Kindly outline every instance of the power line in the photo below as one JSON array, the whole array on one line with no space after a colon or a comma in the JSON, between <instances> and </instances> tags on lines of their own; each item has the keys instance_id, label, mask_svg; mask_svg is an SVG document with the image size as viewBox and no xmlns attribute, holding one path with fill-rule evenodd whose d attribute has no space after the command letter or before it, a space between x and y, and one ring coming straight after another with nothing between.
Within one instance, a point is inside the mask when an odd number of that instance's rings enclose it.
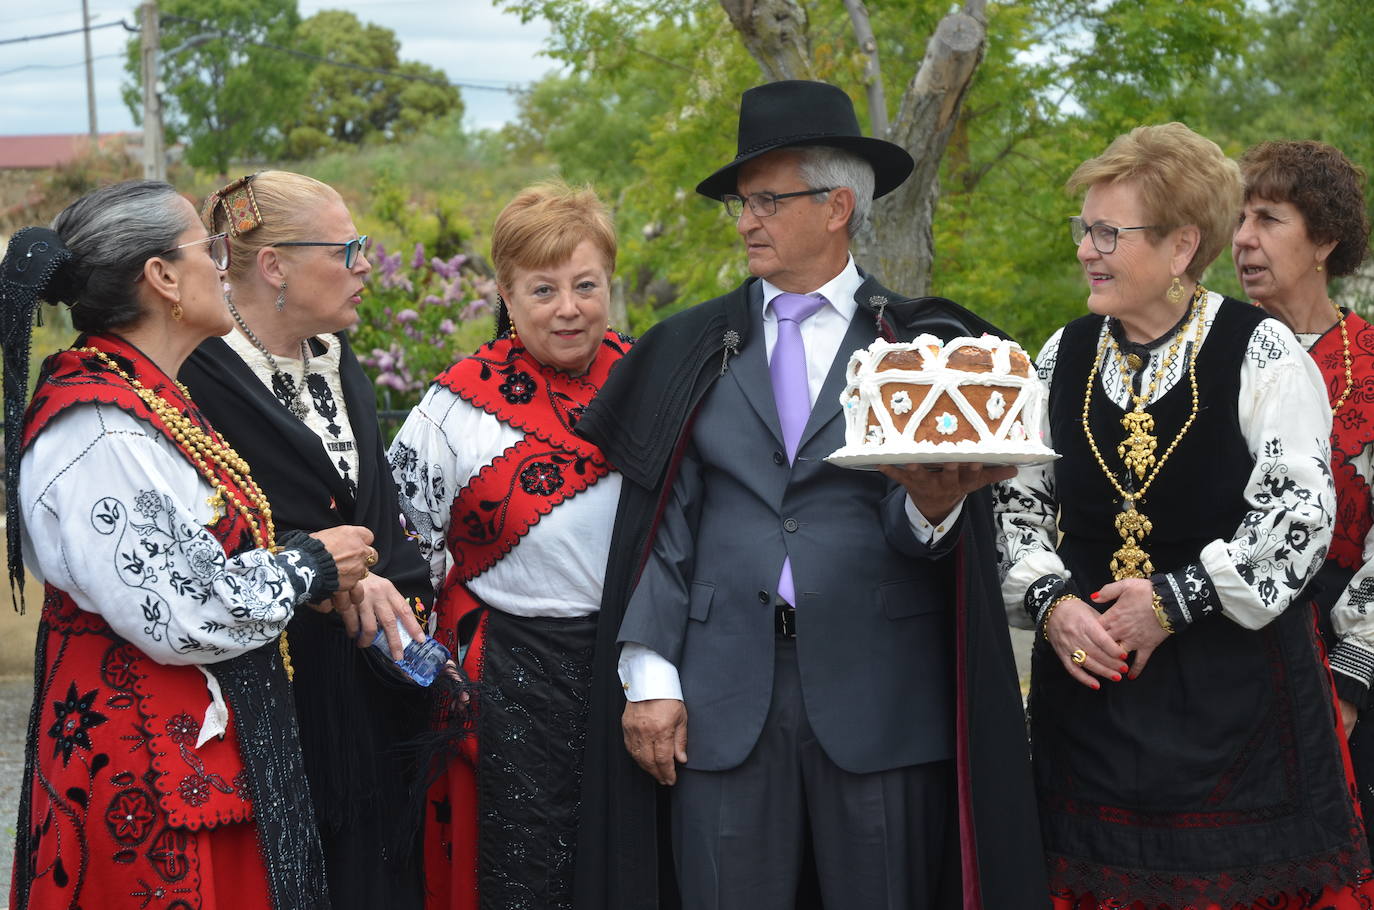
<instances>
[{"instance_id":1,"label":"power line","mask_svg":"<svg viewBox=\"0 0 1374 910\"><path fill-rule=\"evenodd\" d=\"M67 30L0 40L0 45L4 45L66 36L83 33L87 29L79 28ZM91 31L114 27L122 27L131 32L139 31L120 20L97 25L90 26Z\"/></svg>"},{"instance_id":2,"label":"power line","mask_svg":"<svg viewBox=\"0 0 1374 910\"><path fill-rule=\"evenodd\" d=\"M85 61L81 60L73 63L59 64L31 64L8 70L0 71L0 77L28 70L43 69L59 69L70 68L84 65ZM115 53L92 57L92 61L121 58L126 55Z\"/></svg>"}]
</instances>

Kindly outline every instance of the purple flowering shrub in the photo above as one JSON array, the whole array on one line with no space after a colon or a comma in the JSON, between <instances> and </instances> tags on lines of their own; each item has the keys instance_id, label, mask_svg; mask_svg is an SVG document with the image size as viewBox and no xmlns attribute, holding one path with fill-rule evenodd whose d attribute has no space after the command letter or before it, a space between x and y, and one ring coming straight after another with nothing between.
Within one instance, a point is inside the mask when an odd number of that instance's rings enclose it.
<instances>
[{"instance_id":1,"label":"purple flowering shrub","mask_svg":"<svg viewBox=\"0 0 1374 910\"><path fill-rule=\"evenodd\" d=\"M359 312L360 321L352 334L352 342L360 361L373 380L380 410L404 410L416 405L435 375L491 337L497 292L495 281L477 270L467 256L461 253L447 260L427 256L423 244L418 242L408 260L401 251L389 253L380 240L371 242L366 254L374 267Z\"/></svg>"}]
</instances>

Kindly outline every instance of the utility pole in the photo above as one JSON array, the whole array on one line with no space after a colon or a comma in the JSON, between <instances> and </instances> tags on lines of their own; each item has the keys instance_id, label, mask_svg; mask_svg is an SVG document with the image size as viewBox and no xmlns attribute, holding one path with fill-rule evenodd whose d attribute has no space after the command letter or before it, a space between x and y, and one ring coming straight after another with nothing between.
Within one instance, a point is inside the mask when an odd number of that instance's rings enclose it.
<instances>
[{"instance_id":1,"label":"utility pole","mask_svg":"<svg viewBox=\"0 0 1374 910\"><path fill-rule=\"evenodd\" d=\"M91 46L89 5L88 0L82 0L82 10L85 56L85 63L88 99L88 112L90 140L93 148L98 140L98 133L93 71L92 50Z\"/></svg>"},{"instance_id":2,"label":"utility pole","mask_svg":"<svg viewBox=\"0 0 1374 910\"><path fill-rule=\"evenodd\" d=\"M141 7L141 52L144 107L143 125L144 135L144 178L152 180L167 180L161 103L158 88L158 52L160 40L156 0L148 0Z\"/></svg>"}]
</instances>

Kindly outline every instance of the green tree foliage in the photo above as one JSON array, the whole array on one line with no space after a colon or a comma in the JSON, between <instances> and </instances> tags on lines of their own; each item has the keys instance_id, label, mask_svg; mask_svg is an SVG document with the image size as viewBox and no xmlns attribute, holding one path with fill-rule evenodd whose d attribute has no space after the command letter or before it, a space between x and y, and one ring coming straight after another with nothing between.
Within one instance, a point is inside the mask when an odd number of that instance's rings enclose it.
<instances>
[{"instance_id":1,"label":"green tree foliage","mask_svg":"<svg viewBox=\"0 0 1374 910\"><path fill-rule=\"evenodd\" d=\"M1062 188L1076 164L1101 151L1114 136L1138 124L1183 118L1197 129L1215 109L1215 77L1245 60L1255 14L1242 0L1033 0L988 5L988 46L942 164L932 291L963 301L1035 347L1055 327L1080 311L1085 294L1065 222L1078 206ZM524 17L545 16L554 28L547 51L572 71L542 81L524 103L520 123L508 133L518 148L543 147L570 179L590 181L613 199L622 238L621 275L629 280L635 329L660 318L664 312L724 291L746 273L732 224L715 205L693 194L695 183L732 157L739 92L762 77L715 0L607 0L522 0L504 5ZM892 0L870 4L889 116L926 52L927 39L950 6L941 0ZM805 4L813 73L846 88L866 120L865 58L854 39L850 18L841 0L814 0Z\"/></svg>"},{"instance_id":2,"label":"green tree foliage","mask_svg":"<svg viewBox=\"0 0 1374 910\"><path fill-rule=\"evenodd\" d=\"M300 20L295 0L162 0L159 5L161 24L160 80L164 86L164 121L168 142L185 141L189 163L227 173L230 161L237 158L264 159L281 153L285 136L283 125L293 123L304 95L309 68L303 61L260 44L289 45ZM129 42L126 70L130 78L123 90L125 101L139 124L143 113L139 38Z\"/></svg>"},{"instance_id":3,"label":"green tree foliage","mask_svg":"<svg viewBox=\"0 0 1374 910\"><path fill-rule=\"evenodd\" d=\"M317 65L310 73L304 107L289 135L289 155L301 158L338 144L359 144L370 139L397 139L414 135L428 121L447 116L460 119L464 108L458 91L441 71L421 63L400 61L398 40L392 30L372 23L363 23L351 12L324 10L304 21L296 32L302 47L338 65ZM387 77L376 71L398 74Z\"/></svg>"}]
</instances>

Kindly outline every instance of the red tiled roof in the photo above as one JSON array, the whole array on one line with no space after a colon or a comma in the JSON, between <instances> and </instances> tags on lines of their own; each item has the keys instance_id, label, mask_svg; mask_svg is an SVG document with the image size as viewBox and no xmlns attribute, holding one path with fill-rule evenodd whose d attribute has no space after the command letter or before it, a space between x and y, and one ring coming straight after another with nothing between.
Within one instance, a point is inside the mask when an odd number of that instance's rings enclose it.
<instances>
[{"instance_id":1,"label":"red tiled roof","mask_svg":"<svg viewBox=\"0 0 1374 910\"><path fill-rule=\"evenodd\" d=\"M0 169L33 169L54 167L68 162L82 154L89 146L89 134L58 134L54 135L34 135L0 136ZM100 145L105 146L110 140L139 135L126 133L106 133L100 135Z\"/></svg>"}]
</instances>

